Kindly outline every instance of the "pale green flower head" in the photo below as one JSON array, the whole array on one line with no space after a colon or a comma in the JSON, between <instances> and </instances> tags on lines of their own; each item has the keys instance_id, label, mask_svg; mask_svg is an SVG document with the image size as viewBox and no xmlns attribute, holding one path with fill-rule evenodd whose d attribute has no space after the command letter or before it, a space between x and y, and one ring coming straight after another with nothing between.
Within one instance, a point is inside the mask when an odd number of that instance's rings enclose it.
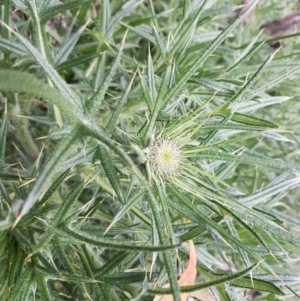
<instances>
[{"instance_id":1,"label":"pale green flower head","mask_svg":"<svg viewBox=\"0 0 300 301\"><path fill-rule=\"evenodd\" d=\"M176 120L174 119L155 136L152 139L147 149L147 164L150 174L150 178L157 178L161 184L171 183L188 192L194 193L193 186L200 182L203 183L200 179L199 174L211 177L214 176L200 169L195 163L197 157L201 151L207 149L207 146L201 145L197 138L194 138L200 136L197 134L204 123L199 123L199 119L204 112L202 108L199 108L198 110L190 112Z\"/></svg>"},{"instance_id":2,"label":"pale green flower head","mask_svg":"<svg viewBox=\"0 0 300 301\"><path fill-rule=\"evenodd\" d=\"M166 138L160 138L150 146L149 151L149 161L151 170L159 177L173 177L177 175L181 166L183 161L182 150L179 144L174 140Z\"/></svg>"}]
</instances>

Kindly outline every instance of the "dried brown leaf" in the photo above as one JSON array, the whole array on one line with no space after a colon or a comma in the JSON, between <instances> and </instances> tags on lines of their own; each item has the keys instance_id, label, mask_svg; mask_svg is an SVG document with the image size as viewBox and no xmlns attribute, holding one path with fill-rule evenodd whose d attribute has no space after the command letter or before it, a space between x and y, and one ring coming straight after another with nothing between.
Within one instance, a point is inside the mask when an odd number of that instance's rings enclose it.
<instances>
[{"instance_id":1,"label":"dried brown leaf","mask_svg":"<svg viewBox=\"0 0 300 301\"><path fill-rule=\"evenodd\" d=\"M266 32L268 34L272 36L277 37L294 33L300 29L300 11L291 14L286 16L286 17L280 19L276 19L270 22L266 23L261 26Z\"/></svg>"},{"instance_id":2,"label":"dried brown leaf","mask_svg":"<svg viewBox=\"0 0 300 301\"><path fill-rule=\"evenodd\" d=\"M191 285L194 284L197 275L196 264L197 260L196 257L196 253L194 244L192 240L190 240L189 243L189 262L187 268L186 268L178 281L178 285L181 286ZM174 301L173 296L169 295L163 295L165 296L156 295L153 301ZM182 293L181 296L181 301L186 301L189 295L189 293ZM163 286L164 288L169 287L169 283Z\"/></svg>"}]
</instances>

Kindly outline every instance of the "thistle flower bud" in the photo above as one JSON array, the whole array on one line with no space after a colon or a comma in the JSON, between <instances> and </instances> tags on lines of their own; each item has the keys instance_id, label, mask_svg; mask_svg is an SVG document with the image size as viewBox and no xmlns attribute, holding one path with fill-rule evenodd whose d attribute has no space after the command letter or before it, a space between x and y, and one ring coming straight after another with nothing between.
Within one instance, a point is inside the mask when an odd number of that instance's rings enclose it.
<instances>
[{"instance_id":1,"label":"thistle flower bud","mask_svg":"<svg viewBox=\"0 0 300 301\"><path fill-rule=\"evenodd\" d=\"M170 177L175 176L179 169L182 161L182 153L180 148L175 140L167 139L160 139L154 142L152 146L149 147L149 161L151 170L159 177Z\"/></svg>"}]
</instances>

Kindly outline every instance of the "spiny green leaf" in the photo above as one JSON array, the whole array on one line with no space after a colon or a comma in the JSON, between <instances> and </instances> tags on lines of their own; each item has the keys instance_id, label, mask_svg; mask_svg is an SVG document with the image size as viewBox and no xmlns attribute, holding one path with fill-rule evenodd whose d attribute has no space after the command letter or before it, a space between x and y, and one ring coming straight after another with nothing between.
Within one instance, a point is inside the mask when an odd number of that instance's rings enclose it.
<instances>
[{"instance_id":1,"label":"spiny green leaf","mask_svg":"<svg viewBox=\"0 0 300 301\"><path fill-rule=\"evenodd\" d=\"M170 52L170 56L173 56L176 52L180 53L184 53L184 49L188 46L194 32L197 23L207 2L207 0L204 0L198 10L187 18L181 21L177 27L174 36L178 37L174 42L173 48L172 48Z\"/></svg>"},{"instance_id":2,"label":"spiny green leaf","mask_svg":"<svg viewBox=\"0 0 300 301\"><path fill-rule=\"evenodd\" d=\"M80 231L73 229L64 228L63 231L68 235L73 238L82 243L88 243L96 246L100 246L105 247L109 249L124 250L151 252L156 252L174 248L178 247L178 245L162 245L158 246L144 245L138 245L136 242L132 241L118 239L118 240L101 237L90 234L84 231Z\"/></svg>"},{"instance_id":3,"label":"spiny green leaf","mask_svg":"<svg viewBox=\"0 0 300 301\"><path fill-rule=\"evenodd\" d=\"M122 6L120 10L115 13L109 20L108 25L107 23L106 34L109 38L110 37L112 33L114 28L122 18L129 14L137 7L141 4L142 1L130 0L129 0Z\"/></svg>"},{"instance_id":4,"label":"spiny green leaf","mask_svg":"<svg viewBox=\"0 0 300 301\"><path fill-rule=\"evenodd\" d=\"M260 157L247 154L235 155L226 153L220 151L210 150L208 151L203 151L198 155L198 159L203 160L218 160L226 162L230 161L231 162L242 163L251 165L255 165L269 167L276 168L284 170L291 171L291 172L300 170L300 166L298 164L269 158L267 157Z\"/></svg>"},{"instance_id":5,"label":"spiny green leaf","mask_svg":"<svg viewBox=\"0 0 300 301\"><path fill-rule=\"evenodd\" d=\"M57 89L52 88L43 81L34 77L32 74L24 73L19 71L5 70L0 70L0 90L9 92L10 91L25 92L34 95L42 97L47 100L56 105L63 110L68 117L70 117L71 121L77 121L81 113L77 108L73 106L71 102L56 90ZM69 110L71 106L73 109Z\"/></svg>"},{"instance_id":6,"label":"spiny green leaf","mask_svg":"<svg viewBox=\"0 0 300 301\"><path fill-rule=\"evenodd\" d=\"M37 279L37 283L39 290L40 294L41 293L43 300L48 301L53 301L53 299L51 295L50 291L47 285L47 281L45 276L41 274L38 274L36 278Z\"/></svg>"},{"instance_id":7,"label":"spiny green leaf","mask_svg":"<svg viewBox=\"0 0 300 301\"><path fill-rule=\"evenodd\" d=\"M260 67L255 73L237 93L228 101L230 104L231 108L235 107L238 108L239 102L241 102L245 94L254 84L258 79L262 73L273 59L276 53L275 51L274 53L267 58L267 59Z\"/></svg>"},{"instance_id":8,"label":"spiny green leaf","mask_svg":"<svg viewBox=\"0 0 300 301\"><path fill-rule=\"evenodd\" d=\"M71 1L68 1L68 2L53 6L51 6L43 10L42 11L40 14L40 21L43 25L44 24L49 20L59 14L67 10L70 10L75 8L85 3L87 3L91 1L92 0L75 0Z\"/></svg>"},{"instance_id":9,"label":"spiny green leaf","mask_svg":"<svg viewBox=\"0 0 300 301\"><path fill-rule=\"evenodd\" d=\"M205 282L205 283L198 284L187 286L180 287L180 291L181 293L186 292L191 292L213 286L217 286L232 280L237 279L246 275L253 269L258 265L256 264L255 264L239 272L220 277L214 280ZM166 295L170 294L170 289L164 288L157 288L153 290L149 290L147 293L152 296L153 295Z\"/></svg>"},{"instance_id":10,"label":"spiny green leaf","mask_svg":"<svg viewBox=\"0 0 300 301\"><path fill-rule=\"evenodd\" d=\"M21 44L13 41L7 40L3 38L0 38L0 48L8 51L22 57L26 56L28 53L28 52L25 47Z\"/></svg>"},{"instance_id":11,"label":"spiny green leaf","mask_svg":"<svg viewBox=\"0 0 300 301\"><path fill-rule=\"evenodd\" d=\"M70 172L70 170L66 170L60 175L59 176L53 183L49 188L45 194L43 196L40 202L39 203L40 205L45 203L48 199L49 200L54 193L63 182L69 174Z\"/></svg>"},{"instance_id":12,"label":"spiny green leaf","mask_svg":"<svg viewBox=\"0 0 300 301\"><path fill-rule=\"evenodd\" d=\"M68 99L74 109L75 110L79 108L81 108L81 101L77 94L75 94L67 84L59 75L57 72L43 55L25 38L16 32L13 32L16 36L21 42L28 51L30 52L37 62L43 69L56 87L60 92L64 98Z\"/></svg>"},{"instance_id":13,"label":"spiny green leaf","mask_svg":"<svg viewBox=\"0 0 300 301\"><path fill-rule=\"evenodd\" d=\"M2 119L0 131L0 173L3 173L2 172L5 162L6 141L7 137L8 127L7 108L7 103L5 103L5 108L2 117ZM1 174L0 174L0 178L2 178Z\"/></svg>"},{"instance_id":14,"label":"spiny green leaf","mask_svg":"<svg viewBox=\"0 0 300 301\"><path fill-rule=\"evenodd\" d=\"M108 152L105 148L105 147L99 144L95 154L93 158L99 158L104 169L107 177L109 180L121 203L124 203L124 200L120 184L118 181L118 177L112 161Z\"/></svg>"},{"instance_id":15,"label":"spiny green leaf","mask_svg":"<svg viewBox=\"0 0 300 301\"><path fill-rule=\"evenodd\" d=\"M49 186L52 177L55 173L56 167L60 165L63 160L70 151L70 146L74 141L77 138L80 128L75 128L68 138L61 142L61 144L57 147L56 152L52 157L45 165L35 183L27 198L22 206L22 208L16 220L14 225L16 225L21 218L25 215L38 200L45 191Z\"/></svg>"},{"instance_id":16,"label":"spiny green leaf","mask_svg":"<svg viewBox=\"0 0 300 301\"><path fill-rule=\"evenodd\" d=\"M102 82L95 93L93 97L88 100L85 106L85 110L87 114L94 114L94 113L101 104L105 94L106 93L110 83L116 71L120 61L123 50L126 34L121 42L121 46L113 63L108 73L102 81Z\"/></svg>"},{"instance_id":17,"label":"spiny green leaf","mask_svg":"<svg viewBox=\"0 0 300 301\"><path fill-rule=\"evenodd\" d=\"M79 185L67 195L56 214L53 220L53 225L56 226L63 223L68 217L68 216L72 210L72 205L77 201L83 190L85 186L85 184L84 182ZM74 212L74 207L73 210Z\"/></svg>"},{"instance_id":18,"label":"spiny green leaf","mask_svg":"<svg viewBox=\"0 0 300 301\"><path fill-rule=\"evenodd\" d=\"M247 203L247 204L252 206L253 207L258 205L259 204L264 202L271 197L279 193L281 193L289 190L299 186L300 182L300 177L293 177L295 178L288 179L279 183L277 183L271 186L267 186L267 187L251 195L245 197L241 197L240 199L241 203Z\"/></svg>"},{"instance_id":19,"label":"spiny green leaf","mask_svg":"<svg viewBox=\"0 0 300 301\"><path fill-rule=\"evenodd\" d=\"M229 245L225 239L233 243L244 250L250 254L254 254L249 247L245 245L242 241L236 238L231 235L224 229L214 221L201 212L193 206L193 204L189 202L183 194L173 187L169 187L169 191L175 196L180 203L169 201L168 204L170 207L175 209L179 212L186 212L188 217L204 227L209 230L209 226L210 227L218 232L223 238L222 239L225 244Z\"/></svg>"},{"instance_id":20,"label":"spiny green leaf","mask_svg":"<svg viewBox=\"0 0 300 301\"><path fill-rule=\"evenodd\" d=\"M273 293L279 295L285 295L285 293L272 283L262 280L257 279L254 277L244 277L242 278L236 279L230 282L231 285L240 287L244 288L253 289L260 291L263 291Z\"/></svg>"},{"instance_id":21,"label":"spiny green leaf","mask_svg":"<svg viewBox=\"0 0 300 301\"><path fill-rule=\"evenodd\" d=\"M128 200L126 202L118 212L116 216L114 218L110 225L105 232L106 233L108 232L110 228L122 218L124 214L128 211L139 202L141 201L144 196L144 191L142 190L136 193Z\"/></svg>"},{"instance_id":22,"label":"spiny green leaf","mask_svg":"<svg viewBox=\"0 0 300 301\"><path fill-rule=\"evenodd\" d=\"M113 112L111 117L106 127L106 131L110 134L113 130L116 124L118 118L128 98L129 93L131 89L135 75L133 77L122 96Z\"/></svg>"},{"instance_id":23,"label":"spiny green leaf","mask_svg":"<svg viewBox=\"0 0 300 301\"><path fill-rule=\"evenodd\" d=\"M55 55L54 60L54 65L56 66L61 64L66 61L68 57L73 50L77 42L84 31L86 27L85 25L80 28L77 31L59 50L57 54Z\"/></svg>"},{"instance_id":24,"label":"spiny green leaf","mask_svg":"<svg viewBox=\"0 0 300 301\"><path fill-rule=\"evenodd\" d=\"M128 255L128 252L123 252L125 251L121 252L120 252L110 260L106 262L103 266L96 271L95 270L95 275L96 277L102 275L109 275L113 274L116 269L120 267L120 266L124 260Z\"/></svg>"},{"instance_id":25,"label":"spiny green leaf","mask_svg":"<svg viewBox=\"0 0 300 301\"><path fill-rule=\"evenodd\" d=\"M299 284L300 280L300 278L298 275L286 274L278 274L276 273L275 275L269 274L254 274L253 277L258 280L265 281L271 283L272 283L277 286L283 286L290 285Z\"/></svg>"},{"instance_id":26,"label":"spiny green leaf","mask_svg":"<svg viewBox=\"0 0 300 301\"><path fill-rule=\"evenodd\" d=\"M94 59L99 57L102 54L95 52L97 53L92 53L84 55L74 58L69 59L65 61L57 66L56 65L56 70L59 72L66 71L72 68L80 66L82 64L84 64L90 62Z\"/></svg>"},{"instance_id":27,"label":"spiny green leaf","mask_svg":"<svg viewBox=\"0 0 300 301\"><path fill-rule=\"evenodd\" d=\"M22 300L22 298L28 289L30 289L30 285L29 284L33 275L33 270L28 268L26 269L25 269L16 282L12 288L10 294L9 298L6 300L11 301Z\"/></svg>"}]
</instances>

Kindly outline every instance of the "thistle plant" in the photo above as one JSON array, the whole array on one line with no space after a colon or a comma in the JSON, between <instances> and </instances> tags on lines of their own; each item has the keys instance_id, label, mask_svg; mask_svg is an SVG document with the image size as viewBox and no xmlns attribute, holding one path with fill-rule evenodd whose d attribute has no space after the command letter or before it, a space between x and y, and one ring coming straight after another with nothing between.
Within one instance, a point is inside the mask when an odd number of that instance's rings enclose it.
<instances>
[{"instance_id":1,"label":"thistle plant","mask_svg":"<svg viewBox=\"0 0 300 301\"><path fill-rule=\"evenodd\" d=\"M298 188L300 166L296 161L297 143L297 124L294 129L288 122L297 118L298 103L291 106L299 74L298 53L288 44L289 53L275 52L267 45L268 40L255 24L270 3L255 1L243 11L239 5L226 5L207 0L172 1L168 4L154 1L106 1L75 0L67 1L5 0L1 3L0 138L0 300L168 300L186 300L189 295L196 300L254 300L291 300L299 297L299 278L293 262L299 253ZM242 21L256 5L256 10L247 22Z\"/></svg>"}]
</instances>

